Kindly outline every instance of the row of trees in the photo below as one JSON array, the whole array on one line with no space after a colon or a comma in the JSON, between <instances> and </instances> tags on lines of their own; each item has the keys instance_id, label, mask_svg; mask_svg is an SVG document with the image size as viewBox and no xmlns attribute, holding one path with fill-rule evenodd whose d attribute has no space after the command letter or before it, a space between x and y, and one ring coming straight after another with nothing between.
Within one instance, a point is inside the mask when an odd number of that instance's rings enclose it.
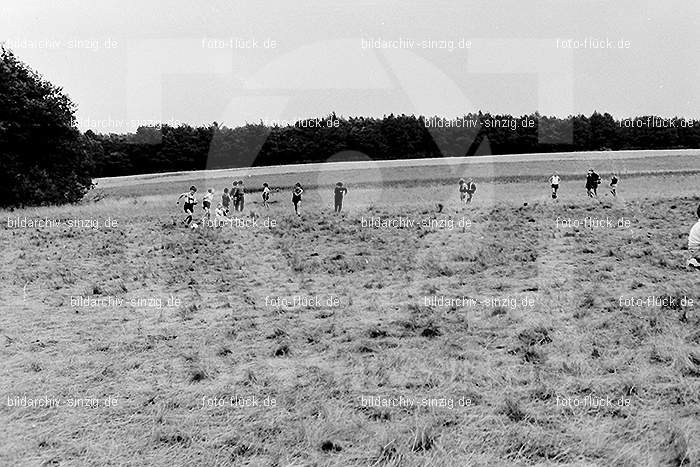
<instances>
[{"instance_id":1,"label":"row of trees","mask_svg":"<svg viewBox=\"0 0 700 467\"><path fill-rule=\"evenodd\" d=\"M229 128L214 123L205 127L180 126L141 127L133 134L97 134L91 131L82 134L75 126L75 105L62 91L22 63L11 51L0 46L0 207L69 203L80 200L92 186L92 178L156 172L258 166L360 159L391 159L610 149L700 148L700 126L682 120L670 121L649 117L641 117L633 121L618 121L608 114L579 115L561 119L535 114L517 118L507 115L471 114L452 121L403 115L378 118L340 118L333 114L321 119L305 120L289 126L268 126L261 123Z\"/></svg>"},{"instance_id":2,"label":"row of trees","mask_svg":"<svg viewBox=\"0 0 700 467\"><path fill-rule=\"evenodd\" d=\"M307 163L368 157L375 160L567 151L700 148L700 122L662 119L651 116L639 117L633 120L617 120L607 113L556 118L535 114L519 117L478 113L447 121L434 117L397 116L391 115L382 118L338 117L334 114L321 119L305 120L289 126L267 126L261 123L229 128L215 123L206 127L179 126L141 127L133 134L99 134L89 131L85 133L95 165L94 175L98 177L157 172Z\"/></svg>"}]
</instances>

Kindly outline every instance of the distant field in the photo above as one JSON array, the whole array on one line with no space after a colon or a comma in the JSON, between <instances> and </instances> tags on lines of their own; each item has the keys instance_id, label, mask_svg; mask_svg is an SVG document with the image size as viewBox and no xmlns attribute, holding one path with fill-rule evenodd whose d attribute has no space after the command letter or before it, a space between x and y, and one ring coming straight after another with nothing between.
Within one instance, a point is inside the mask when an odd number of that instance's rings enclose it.
<instances>
[{"instance_id":1,"label":"distant field","mask_svg":"<svg viewBox=\"0 0 700 467\"><path fill-rule=\"evenodd\" d=\"M83 204L0 212L2 322L0 326L0 465L391 465L700 465L700 273L685 269L687 235L700 199L700 159L695 155L621 157L599 159L489 162L296 173L255 173L246 184L288 187L298 179L307 187L300 217L293 215L288 189L274 194L270 211L261 209L258 192L248 195L243 219L257 226L185 229L174 197L193 183L203 188L229 186L235 172L103 180ZM591 164L604 176L614 169L621 173L620 196L587 199L582 178ZM21 408L3 402L20 396L117 400L112 406ZM455 180L464 175L476 176L479 186L473 206L459 205ZM350 189L342 215L333 214L331 186L340 176ZM14 228L6 222L17 217L60 220L59 228ZM553 169L565 175L559 200L551 200L546 179ZM586 397L613 400L613 406L565 406L563 400L584 401ZM259 406L231 405L230 400L256 396ZM66 225L77 220L99 220L98 228ZM293 303L293 296L319 297L319 304ZM603 221L598 227L572 225L589 217ZM381 406L382 400L413 400L413 405ZM371 220L405 222L397 227L368 225ZM638 304L649 297L674 299L657 305ZM443 306L432 299L439 297L468 302ZM76 298L106 301L101 305L78 305ZM107 217L117 224L106 229Z\"/></svg>"},{"instance_id":2,"label":"distant field","mask_svg":"<svg viewBox=\"0 0 700 467\"><path fill-rule=\"evenodd\" d=\"M116 189L112 192L128 196L150 194L159 194L166 190L172 193L183 191L194 182L201 187L215 187L221 191L225 187L230 187L232 180L244 179L249 189L258 190L264 181L275 187L289 188L297 182L310 187L333 185L340 180L349 185L389 185L412 182L420 184L438 182L455 183L460 177L473 177L478 181L530 181L539 180L544 182L554 169L566 179L581 179L589 168L593 167L604 177L614 170L623 178L630 175L665 172L670 173L684 172L688 174L700 173L700 150L678 150L674 151L641 151L539 154L389 161L375 161L261 167L166 174L153 174L123 177L116 177L97 180L97 191Z\"/></svg>"},{"instance_id":3,"label":"distant field","mask_svg":"<svg viewBox=\"0 0 700 467\"><path fill-rule=\"evenodd\" d=\"M593 166L602 176L601 197L605 197L609 174L614 170L621 177L619 199L696 195L700 182L700 152L684 151L665 152L642 151L619 153L608 152L559 154L556 160L542 160L543 155L486 156L487 162L476 162L481 158L465 158L435 161L413 160L403 162L418 165L396 166L398 161L330 164L330 168L322 165L283 166L163 175L150 175L101 179L94 191L88 194L87 199L154 196L167 198L162 204L169 210L178 195L193 184L199 186L200 196L208 188L216 188L217 200L225 187L230 187L233 180L243 179L249 193L246 203L253 209L260 204L259 192L264 181L282 190L272 194L272 201L291 209L290 189L298 180L306 189L304 205L314 210L332 206L332 186L340 180L351 190L345 204L347 210L365 209L369 206L407 204L432 208L437 203L446 204L455 203L458 178L473 177L478 185L477 201L483 205L505 202L547 201L550 195L548 177L555 169L562 177L560 201L576 200L585 194L585 172ZM315 167L321 167L322 171L311 171ZM337 165L345 168L333 170Z\"/></svg>"}]
</instances>

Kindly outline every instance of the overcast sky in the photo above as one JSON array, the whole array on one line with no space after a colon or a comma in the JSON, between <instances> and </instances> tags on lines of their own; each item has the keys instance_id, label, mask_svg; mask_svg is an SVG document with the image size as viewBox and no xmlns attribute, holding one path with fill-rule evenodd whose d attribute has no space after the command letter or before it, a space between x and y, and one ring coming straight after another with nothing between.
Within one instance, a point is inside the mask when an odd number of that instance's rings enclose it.
<instances>
[{"instance_id":1,"label":"overcast sky","mask_svg":"<svg viewBox=\"0 0 700 467\"><path fill-rule=\"evenodd\" d=\"M214 121L231 126L248 121L282 121L330 114L376 116L392 113L455 116L478 110L517 115L534 112L559 116L605 110L618 118L646 114L700 118L700 29L696 24L700 11L697 0L535 1L346 1L126 0L76 1L0 0L0 38L25 62L63 89L77 103L79 127L118 132L133 129L135 121L207 124Z\"/></svg>"}]
</instances>

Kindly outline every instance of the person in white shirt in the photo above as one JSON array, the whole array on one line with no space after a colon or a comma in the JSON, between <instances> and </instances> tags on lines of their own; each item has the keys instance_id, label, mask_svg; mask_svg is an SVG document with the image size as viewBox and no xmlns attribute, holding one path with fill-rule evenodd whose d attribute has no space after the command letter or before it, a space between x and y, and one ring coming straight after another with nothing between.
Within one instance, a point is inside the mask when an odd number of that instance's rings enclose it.
<instances>
[{"instance_id":1,"label":"person in white shirt","mask_svg":"<svg viewBox=\"0 0 700 467\"><path fill-rule=\"evenodd\" d=\"M558 175L555 171L549 179L552 191L552 199L556 199L557 197L557 192L559 187L560 179L559 175Z\"/></svg>"},{"instance_id":2,"label":"person in white shirt","mask_svg":"<svg viewBox=\"0 0 700 467\"><path fill-rule=\"evenodd\" d=\"M195 194L197 190L196 186L193 185L188 192L184 192L179 196L176 204L179 205L180 199L185 198L184 209L186 216L183 222L185 225L189 226L192 220L194 212L194 207L197 203Z\"/></svg>"},{"instance_id":3,"label":"person in white shirt","mask_svg":"<svg viewBox=\"0 0 700 467\"><path fill-rule=\"evenodd\" d=\"M688 248L691 254L691 259L690 257L687 263L689 266L700 269L700 205L699 205L696 212L698 220L693 226L690 231L689 235L688 244Z\"/></svg>"},{"instance_id":4,"label":"person in white shirt","mask_svg":"<svg viewBox=\"0 0 700 467\"><path fill-rule=\"evenodd\" d=\"M226 217L226 211L222 203L219 203L215 211L215 226L217 227L221 227Z\"/></svg>"},{"instance_id":5,"label":"person in white shirt","mask_svg":"<svg viewBox=\"0 0 700 467\"><path fill-rule=\"evenodd\" d=\"M213 200L214 194L214 189L210 187L204 195L202 199L202 205L204 212L204 214L200 223L204 224L205 220L211 220L211 204Z\"/></svg>"}]
</instances>

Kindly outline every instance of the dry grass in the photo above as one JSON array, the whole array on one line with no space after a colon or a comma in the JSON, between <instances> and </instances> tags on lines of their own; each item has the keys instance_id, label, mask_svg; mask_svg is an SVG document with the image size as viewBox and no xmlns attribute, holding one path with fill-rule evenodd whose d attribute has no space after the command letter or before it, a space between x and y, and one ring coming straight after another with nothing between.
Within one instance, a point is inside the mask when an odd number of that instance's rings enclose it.
<instances>
[{"instance_id":1,"label":"dry grass","mask_svg":"<svg viewBox=\"0 0 700 467\"><path fill-rule=\"evenodd\" d=\"M480 186L474 206L458 213L452 185L352 189L347 199L347 214L333 215L328 190L308 190L302 218L292 215L287 193L278 194L269 215L279 223L275 228L190 231L172 224L177 212L171 195L182 187L163 186L160 194L132 198L116 190L98 202L74 207L33 209L2 216L118 219L116 229L12 229L0 228L4 267L0 273L2 301L0 392L0 464L7 465L186 465L698 465L700 461L700 275L683 269L683 245L700 197L687 193L698 186L698 175L645 177L646 191L627 179L620 200L599 203L583 198L579 181L564 183L559 203L547 199L547 187L516 183ZM448 219L470 218L472 226L451 231L415 228L381 230L361 227L361 218L370 216ZM8 408L6 396L116 397L116 407ZM631 229L556 228L555 218L588 216L630 219ZM452 399L454 407L371 407L361 402L367 396ZM74 307L69 300L76 296L162 299L162 306ZM627 407L571 409L557 405L557 397L583 398L587 395L630 399ZM692 297L695 307L623 307L618 298L653 296ZM238 397L275 398L275 406L202 408L202 399ZM289 297L296 294L317 295L324 301L320 306L267 307L265 297ZM425 304L424 296L471 297L480 302L472 307L438 307ZM517 298L517 303L484 304L485 298ZM180 306L166 307L169 296L180 299ZM340 299L340 306L325 305L330 295ZM261 215L253 194L247 205ZM435 199L444 203L443 213L435 212ZM534 306L522 307L523 297L532 298Z\"/></svg>"}]
</instances>

